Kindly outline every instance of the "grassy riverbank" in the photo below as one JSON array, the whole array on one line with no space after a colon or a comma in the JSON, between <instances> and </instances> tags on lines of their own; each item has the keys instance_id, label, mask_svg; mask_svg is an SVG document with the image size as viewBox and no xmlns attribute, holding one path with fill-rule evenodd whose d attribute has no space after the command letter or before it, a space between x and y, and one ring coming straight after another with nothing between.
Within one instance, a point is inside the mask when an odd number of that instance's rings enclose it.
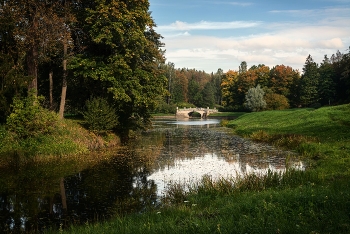
<instances>
[{"instance_id":1,"label":"grassy riverbank","mask_svg":"<svg viewBox=\"0 0 350 234\"><path fill-rule=\"evenodd\" d=\"M247 114L226 124L237 134L298 151L304 158L310 162L310 166L306 172L289 170L281 180L280 175L271 173L261 178L254 176L248 176L236 182L236 186L232 186L232 181L227 180L213 181L208 178L204 178L202 184L198 186L193 185L189 192L185 192L183 187L176 185L170 190L167 202L163 207L141 214L135 214L123 217L117 217L109 222L94 224L90 224L80 227L70 228L64 232L71 233L297 233L350 233L350 175L349 171L350 161L350 105L315 109L300 109L280 111L273 111Z\"/></svg>"},{"instance_id":2,"label":"grassy riverbank","mask_svg":"<svg viewBox=\"0 0 350 234\"><path fill-rule=\"evenodd\" d=\"M329 179L340 177L350 177L350 105L340 105L342 106L328 107L317 109L297 109L280 111L253 113L247 114L236 120L228 123L228 127L233 128L235 133L260 141L268 142L277 146L286 147L297 151L312 163L313 170L316 170L319 175Z\"/></svg>"},{"instance_id":3,"label":"grassy riverbank","mask_svg":"<svg viewBox=\"0 0 350 234\"><path fill-rule=\"evenodd\" d=\"M85 129L80 125L78 120L65 119L59 122L51 134L39 134L25 138L19 138L14 134L12 134L6 130L4 125L0 125L0 167L7 167L15 165L17 167L23 164L35 162L44 162L59 159L66 159L68 160L77 158L78 155L85 155L90 152L105 148L111 147L119 144L120 140L116 135L112 134L97 135Z\"/></svg>"}]
</instances>

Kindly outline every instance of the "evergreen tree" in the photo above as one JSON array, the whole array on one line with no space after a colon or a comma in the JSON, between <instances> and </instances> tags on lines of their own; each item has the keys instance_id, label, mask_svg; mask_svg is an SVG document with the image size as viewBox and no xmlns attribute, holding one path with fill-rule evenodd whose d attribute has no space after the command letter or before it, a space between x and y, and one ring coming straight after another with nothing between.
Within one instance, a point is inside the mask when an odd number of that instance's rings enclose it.
<instances>
[{"instance_id":1,"label":"evergreen tree","mask_svg":"<svg viewBox=\"0 0 350 234\"><path fill-rule=\"evenodd\" d=\"M344 88L345 92L344 97L345 102L349 103L350 101L350 46L348 49L348 53L347 53L342 56L342 62L341 60L342 68L341 78L343 85L344 83Z\"/></svg>"},{"instance_id":2,"label":"evergreen tree","mask_svg":"<svg viewBox=\"0 0 350 234\"><path fill-rule=\"evenodd\" d=\"M195 80L193 79L191 79L188 84L188 102L193 104L197 106L200 106L201 104L201 99L202 99L201 95L200 91L201 92L199 83Z\"/></svg>"},{"instance_id":3,"label":"evergreen tree","mask_svg":"<svg viewBox=\"0 0 350 234\"><path fill-rule=\"evenodd\" d=\"M348 86L345 79L343 79L344 65L346 65L342 62L344 61L343 57L344 55L338 50L336 53L331 56L331 62L333 67L334 73L335 71L334 81L336 84L336 99L338 103L345 103L348 98L347 89Z\"/></svg>"},{"instance_id":4,"label":"evergreen tree","mask_svg":"<svg viewBox=\"0 0 350 234\"><path fill-rule=\"evenodd\" d=\"M214 86L212 82L208 82L205 86L201 93L202 93L202 102L200 106L205 108L208 107L213 108L215 103L215 90Z\"/></svg>"},{"instance_id":5,"label":"evergreen tree","mask_svg":"<svg viewBox=\"0 0 350 234\"><path fill-rule=\"evenodd\" d=\"M320 101L322 105L329 104L329 105L334 102L335 98L335 93L336 93L334 80L335 74L333 67L330 61L327 56L325 54L324 59L319 68L320 77L319 84L319 89Z\"/></svg>"},{"instance_id":6,"label":"evergreen tree","mask_svg":"<svg viewBox=\"0 0 350 234\"><path fill-rule=\"evenodd\" d=\"M239 72L240 74L246 72L247 70L247 62L246 61L242 61L239 67Z\"/></svg>"},{"instance_id":7,"label":"evergreen tree","mask_svg":"<svg viewBox=\"0 0 350 234\"><path fill-rule=\"evenodd\" d=\"M313 61L311 55L309 55L306 60L305 64L303 68L303 74L300 81L300 100L302 105L304 106L308 106L319 101L319 95L318 91L319 83L319 76L318 67L317 63Z\"/></svg>"},{"instance_id":8,"label":"evergreen tree","mask_svg":"<svg viewBox=\"0 0 350 234\"><path fill-rule=\"evenodd\" d=\"M215 74L213 76L214 87L215 97L215 103L219 105L221 105L222 99L221 85L224 74L222 69L220 67Z\"/></svg>"}]
</instances>

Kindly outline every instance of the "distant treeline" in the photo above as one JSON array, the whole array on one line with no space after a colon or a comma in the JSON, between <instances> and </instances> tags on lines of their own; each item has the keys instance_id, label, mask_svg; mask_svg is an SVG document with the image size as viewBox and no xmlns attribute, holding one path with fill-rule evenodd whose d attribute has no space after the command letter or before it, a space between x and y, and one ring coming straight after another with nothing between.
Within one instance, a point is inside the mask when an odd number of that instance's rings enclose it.
<instances>
[{"instance_id":1,"label":"distant treeline","mask_svg":"<svg viewBox=\"0 0 350 234\"><path fill-rule=\"evenodd\" d=\"M168 80L168 84L169 96L164 100L169 104L183 104L188 103L202 107L217 107L223 110L244 110L245 97L249 89L259 86L264 90L264 98L266 102L266 109L282 109L300 107L319 107L325 105L333 105L346 103L350 103L350 51L344 54L338 51L329 58L326 54L321 64L317 64L310 54L306 59L302 72L286 65L277 65L271 68L262 64L254 65L249 68L245 61L242 62L237 70L229 70L225 74L221 68L215 73L208 74L203 71L198 71L194 69L175 69L175 65L171 63L164 65L165 73Z\"/></svg>"}]
</instances>

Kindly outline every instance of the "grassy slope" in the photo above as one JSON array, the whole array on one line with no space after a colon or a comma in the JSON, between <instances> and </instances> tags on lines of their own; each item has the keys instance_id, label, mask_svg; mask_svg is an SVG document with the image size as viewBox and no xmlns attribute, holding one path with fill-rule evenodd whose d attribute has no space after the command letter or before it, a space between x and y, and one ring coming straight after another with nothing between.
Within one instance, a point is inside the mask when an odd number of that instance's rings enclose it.
<instances>
[{"instance_id":1,"label":"grassy slope","mask_svg":"<svg viewBox=\"0 0 350 234\"><path fill-rule=\"evenodd\" d=\"M97 224L92 224L67 230L68 233L350 233L350 175L349 171L350 145L350 105L345 105L334 107L322 108L317 110L303 109L264 112L247 114L229 123L236 133L247 136L254 136L261 141L264 136L268 142L276 143L285 136L294 135L292 139L299 138L303 139L297 149L307 157L318 158L315 167L305 172L293 172L282 182L273 176L262 181L252 177L245 180L236 187L231 187L223 181L206 183L191 195L179 191L176 205L166 206L154 211L117 218L109 222Z\"/></svg>"},{"instance_id":2,"label":"grassy slope","mask_svg":"<svg viewBox=\"0 0 350 234\"><path fill-rule=\"evenodd\" d=\"M247 114L236 120L229 123L229 126L234 128L234 130L237 134L245 136L254 136L254 133L263 131L267 136L276 135L292 135L304 137L309 137L309 141L305 143L301 144L296 147L299 152L317 159L317 170L326 176L339 175L350 176L350 105L340 105L342 106L328 107L317 109L297 109L281 111L271 111ZM274 138L271 143L276 143L280 138Z\"/></svg>"},{"instance_id":3,"label":"grassy slope","mask_svg":"<svg viewBox=\"0 0 350 234\"><path fill-rule=\"evenodd\" d=\"M80 155L85 158L85 154L98 150L114 146L120 143L119 138L113 134L105 134L103 137L93 133L83 128L79 123L79 121L66 119L60 122L54 132L49 135L40 135L24 139L18 139L13 135L6 131L5 126L0 125L0 167L6 167L10 165L14 156L19 156L19 162L14 163L25 163L34 161L41 162L51 161L57 158L69 160L77 158Z\"/></svg>"},{"instance_id":4,"label":"grassy slope","mask_svg":"<svg viewBox=\"0 0 350 234\"><path fill-rule=\"evenodd\" d=\"M237 117L241 116L245 114L245 112L216 112L218 113L214 113L210 114L210 117Z\"/></svg>"}]
</instances>

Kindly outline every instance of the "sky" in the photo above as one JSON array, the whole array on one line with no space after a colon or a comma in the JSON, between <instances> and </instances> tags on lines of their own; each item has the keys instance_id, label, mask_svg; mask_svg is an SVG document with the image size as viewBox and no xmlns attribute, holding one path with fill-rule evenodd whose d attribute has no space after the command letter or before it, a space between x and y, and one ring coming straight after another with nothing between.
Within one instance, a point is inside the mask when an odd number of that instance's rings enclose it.
<instances>
[{"instance_id":1,"label":"sky","mask_svg":"<svg viewBox=\"0 0 350 234\"><path fill-rule=\"evenodd\" d=\"M339 50L342 53L348 53L350 44L350 0L250 0L244 1L236 0L149 0L151 15L158 26L154 29L165 38L161 39L165 45L167 62L173 62L176 68L192 68L210 73L215 72L220 68L225 72L229 70L238 70L242 61L246 61L249 67L254 65L265 64L271 68L277 65L285 65L301 71L309 54L319 65L326 54L329 58Z\"/></svg>"}]
</instances>

